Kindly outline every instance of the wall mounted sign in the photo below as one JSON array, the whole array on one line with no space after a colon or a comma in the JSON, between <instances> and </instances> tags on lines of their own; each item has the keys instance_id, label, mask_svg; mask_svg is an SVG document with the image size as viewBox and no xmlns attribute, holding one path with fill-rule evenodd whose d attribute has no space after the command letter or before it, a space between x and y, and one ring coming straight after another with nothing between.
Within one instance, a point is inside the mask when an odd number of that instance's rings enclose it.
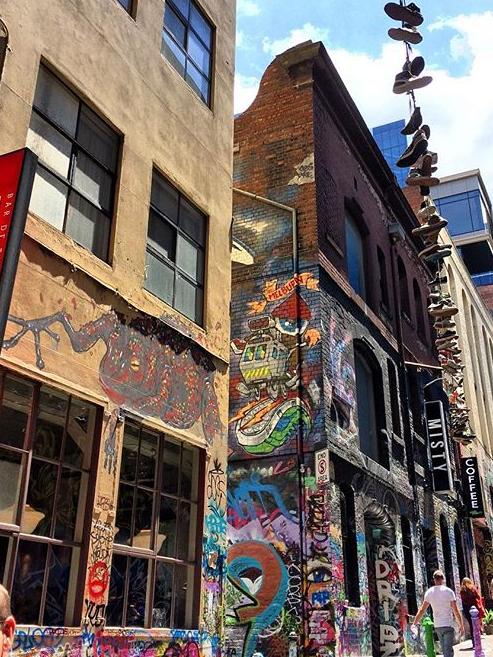
<instances>
[{"instance_id":1,"label":"wall mounted sign","mask_svg":"<svg viewBox=\"0 0 493 657\"><path fill-rule=\"evenodd\" d=\"M442 401L425 402L426 425L433 480L433 488L436 493L448 493L453 491L452 473L451 470L448 445L448 435Z\"/></svg>"},{"instance_id":2,"label":"wall mounted sign","mask_svg":"<svg viewBox=\"0 0 493 657\"><path fill-rule=\"evenodd\" d=\"M326 448L315 452L315 467L316 481L317 485L324 485L329 483L329 450L330 449Z\"/></svg>"},{"instance_id":3,"label":"wall mounted sign","mask_svg":"<svg viewBox=\"0 0 493 657\"><path fill-rule=\"evenodd\" d=\"M37 158L30 150L25 148L0 156L0 350L3 341L20 251L27 215L37 162Z\"/></svg>"},{"instance_id":4,"label":"wall mounted sign","mask_svg":"<svg viewBox=\"0 0 493 657\"><path fill-rule=\"evenodd\" d=\"M469 517L478 518L485 516L480 474L478 466L478 462L476 457L466 457L461 459L461 463L462 481L465 501Z\"/></svg>"}]
</instances>

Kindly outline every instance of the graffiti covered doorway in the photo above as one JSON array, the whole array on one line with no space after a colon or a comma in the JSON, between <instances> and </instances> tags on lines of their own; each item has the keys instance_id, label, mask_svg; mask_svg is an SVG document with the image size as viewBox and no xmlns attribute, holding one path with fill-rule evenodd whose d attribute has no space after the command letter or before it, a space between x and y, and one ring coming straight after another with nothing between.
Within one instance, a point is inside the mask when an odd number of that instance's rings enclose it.
<instances>
[{"instance_id":1,"label":"graffiti covered doorway","mask_svg":"<svg viewBox=\"0 0 493 657\"><path fill-rule=\"evenodd\" d=\"M401 570L396 553L396 538L395 525L386 509L375 502L371 502L364 512L368 578L368 582L372 645L372 657L396 657L403 654L402 607L402 595L400 577Z\"/></svg>"}]
</instances>

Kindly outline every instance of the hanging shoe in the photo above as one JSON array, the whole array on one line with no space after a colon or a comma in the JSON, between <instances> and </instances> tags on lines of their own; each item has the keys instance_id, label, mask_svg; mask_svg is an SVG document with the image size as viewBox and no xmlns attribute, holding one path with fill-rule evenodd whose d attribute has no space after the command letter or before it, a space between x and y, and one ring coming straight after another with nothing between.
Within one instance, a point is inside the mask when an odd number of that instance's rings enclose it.
<instances>
[{"instance_id":1,"label":"hanging shoe","mask_svg":"<svg viewBox=\"0 0 493 657\"><path fill-rule=\"evenodd\" d=\"M410 91L423 88L429 85L433 80L432 76L412 77L405 79L402 78L398 79L399 73L396 77L393 89L393 93L397 94L401 94L410 92Z\"/></svg>"},{"instance_id":2,"label":"hanging shoe","mask_svg":"<svg viewBox=\"0 0 493 657\"><path fill-rule=\"evenodd\" d=\"M422 258L428 263L435 263L440 262L444 259L451 256L452 251L452 247L448 245L439 245L443 247L427 255Z\"/></svg>"},{"instance_id":3,"label":"hanging shoe","mask_svg":"<svg viewBox=\"0 0 493 657\"><path fill-rule=\"evenodd\" d=\"M444 305L441 303L434 304L430 304L428 307L428 311L431 316L436 317L445 318L455 316L458 312L458 308L454 306L450 305Z\"/></svg>"},{"instance_id":4,"label":"hanging shoe","mask_svg":"<svg viewBox=\"0 0 493 657\"><path fill-rule=\"evenodd\" d=\"M397 41L403 41L410 44L415 45L419 44L424 39L421 35L416 29L416 28L410 25L407 25L402 27L389 29L388 32L389 37Z\"/></svg>"},{"instance_id":5,"label":"hanging shoe","mask_svg":"<svg viewBox=\"0 0 493 657\"><path fill-rule=\"evenodd\" d=\"M426 223L419 227L412 230L412 235L421 236L424 240L429 236L438 235L443 228L448 224L447 220L440 218L440 220L435 223Z\"/></svg>"},{"instance_id":6,"label":"hanging shoe","mask_svg":"<svg viewBox=\"0 0 493 657\"><path fill-rule=\"evenodd\" d=\"M425 153L428 147L428 142L424 131L422 128L416 132L410 144L403 153L396 163L397 166L401 168L407 168L413 165L417 161L419 157Z\"/></svg>"},{"instance_id":7,"label":"hanging shoe","mask_svg":"<svg viewBox=\"0 0 493 657\"><path fill-rule=\"evenodd\" d=\"M421 56L416 56L409 64L408 69L412 76L417 77L421 74L424 69L425 65L425 59Z\"/></svg>"},{"instance_id":8,"label":"hanging shoe","mask_svg":"<svg viewBox=\"0 0 493 657\"><path fill-rule=\"evenodd\" d=\"M419 251L418 257L425 260L428 256L433 255L443 250L451 249L451 245L438 244L434 244L427 247L420 252Z\"/></svg>"},{"instance_id":9,"label":"hanging shoe","mask_svg":"<svg viewBox=\"0 0 493 657\"><path fill-rule=\"evenodd\" d=\"M435 344L438 346L442 345L451 340L458 340L458 335L456 331L452 330L447 330L442 334L435 340Z\"/></svg>"},{"instance_id":10,"label":"hanging shoe","mask_svg":"<svg viewBox=\"0 0 493 657\"><path fill-rule=\"evenodd\" d=\"M406 179L406 184L409 186L418 186L422 187L425 186L428 188L436 186L440 184L440 179L436 177L431 176L426 176L422 174L421 170L416 169L412 169L409 175Z\"/></svg>"},{"instance_id":11,"label":"hanging shoe","mask_svg":"<svg viewBox=\"0 0 493 657\"><path fill-rule=\"evenodd\" d=\"M430 187L426 186L420 186L420 195L423 197L429 196L430 192Z\"/></svg>"},{"instance_id":12,"label":"hanging shoe","mask_svg":"<svg viewBox=\"0 0 493 657\"><path fill-rule=\"evenodd\" d=\"M417 27L423 23L423 17L418 6L413 3L411 3L405 7L395 2L389 2L384 6L384 10L387 15L394 20L400 21Z\"/></svg>"},{"instance_id":13,"label":"hanging shoe","mask_svg":"<svg viewBox=\"0 0 493 657\"><path fill-rule=\"evenodd\" d=\"M422 168L423 164L423 160L429 156L431 156L431 163L432 165L436 165L438 161L438 156L436 152L427 151L414 165L417 168Z\"/></svg>"},{"instance_id":14,"label":"hanging shoe","mask_svg":"<svg viewBox=\"0 0 493 657\"><path fill-rule=\"evenodd\" d=\"M419 219L421 223L425 222L434 215L439 215L436 206L432 203L424 205L417 213Z\"/></svg>"},{"instance_id":15,"label":"hanging shoe","mask_svg":"<svg viewBox=\"0 0 493 657\"><path fill-rule=\"evenodd\" d=\"M440 274L437 274L432 280L428 281L428 286L431 287L435 287L439 285L445 284L449 281L446 275L441 276Z\"/></svg>"},{"instance_id":16,"label":"hanging shoe","mask_svg":"<svg viewBox=\"0 0 493 657\"><path fill-rule=\"evenodd\" d=\"M413 112L408 122L405 126L400 132L404 135L412 135L418 130L422 123L422 117L421 112L419 107L416 107Z\"/></svg>"}]
</instances>

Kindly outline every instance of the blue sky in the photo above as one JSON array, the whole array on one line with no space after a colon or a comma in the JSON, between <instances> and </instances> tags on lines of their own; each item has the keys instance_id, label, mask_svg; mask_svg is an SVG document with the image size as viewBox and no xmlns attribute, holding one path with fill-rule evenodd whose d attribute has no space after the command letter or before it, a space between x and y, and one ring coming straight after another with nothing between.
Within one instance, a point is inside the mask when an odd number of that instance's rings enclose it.
<instances>
[{"instance_id":1,"label":"blue sky","mask_svg":"<svg viewBox=\"0 0 493 657\"><path fill-rule=\"evenodd\" d=\"M392 94L393 77L401 69L404 55L404 46L388 38L386 30L396 24L383 12L384 0L244 0L238 0L235 107L236 112L242 112L255 97L259 79L267 66L276 54L306 39L322 40L369 127L408 116L407 97ZM426 122L431 126L430 148L439 154L439 174L443 176L480 167L491 197L493 193L493 8L491 0L417 0L426 22L419 28L423 36L423 42L415 48L415 54L423 55L427 65L425 72L435 78L432 85L416 93Z\"/></svg>"}]
</instances>

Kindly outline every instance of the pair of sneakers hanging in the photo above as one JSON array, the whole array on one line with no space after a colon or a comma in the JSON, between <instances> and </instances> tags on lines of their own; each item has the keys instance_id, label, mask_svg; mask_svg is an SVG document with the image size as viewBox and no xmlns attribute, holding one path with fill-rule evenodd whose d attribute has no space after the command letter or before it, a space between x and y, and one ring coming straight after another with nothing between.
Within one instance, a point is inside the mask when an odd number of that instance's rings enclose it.
<instances>
[{"instance_id":1,"label":"pair of sneakers hanging","mask_svg":"<svg viewBox=\"0 0 493 657\"><path fill-rule=\"evenodd\" d=\"M411 61L407 60L404 64L401 72L396 75L393 90L394 94L401 94L405 93L428 86L432 81L432 76L421 76L425 63L423 57L417 56Z\"/></svg>"},{"instance_id":2,"label":"pair of sneakers hanging","mask_svg":"<svg viewBox=\"0 0 493 657\"><path fill-rule=\"evenodd\" d=\"M403 41L413 45L419 44L423 38L416 28L423 23L423 17L418 6L412 3L406 6L393 2L385 4L384 10L389 17L395 20L402 22L402 26L398 28L391 28L388 32L389 36L394 40Z\"/></svg>"}]
</instances>

